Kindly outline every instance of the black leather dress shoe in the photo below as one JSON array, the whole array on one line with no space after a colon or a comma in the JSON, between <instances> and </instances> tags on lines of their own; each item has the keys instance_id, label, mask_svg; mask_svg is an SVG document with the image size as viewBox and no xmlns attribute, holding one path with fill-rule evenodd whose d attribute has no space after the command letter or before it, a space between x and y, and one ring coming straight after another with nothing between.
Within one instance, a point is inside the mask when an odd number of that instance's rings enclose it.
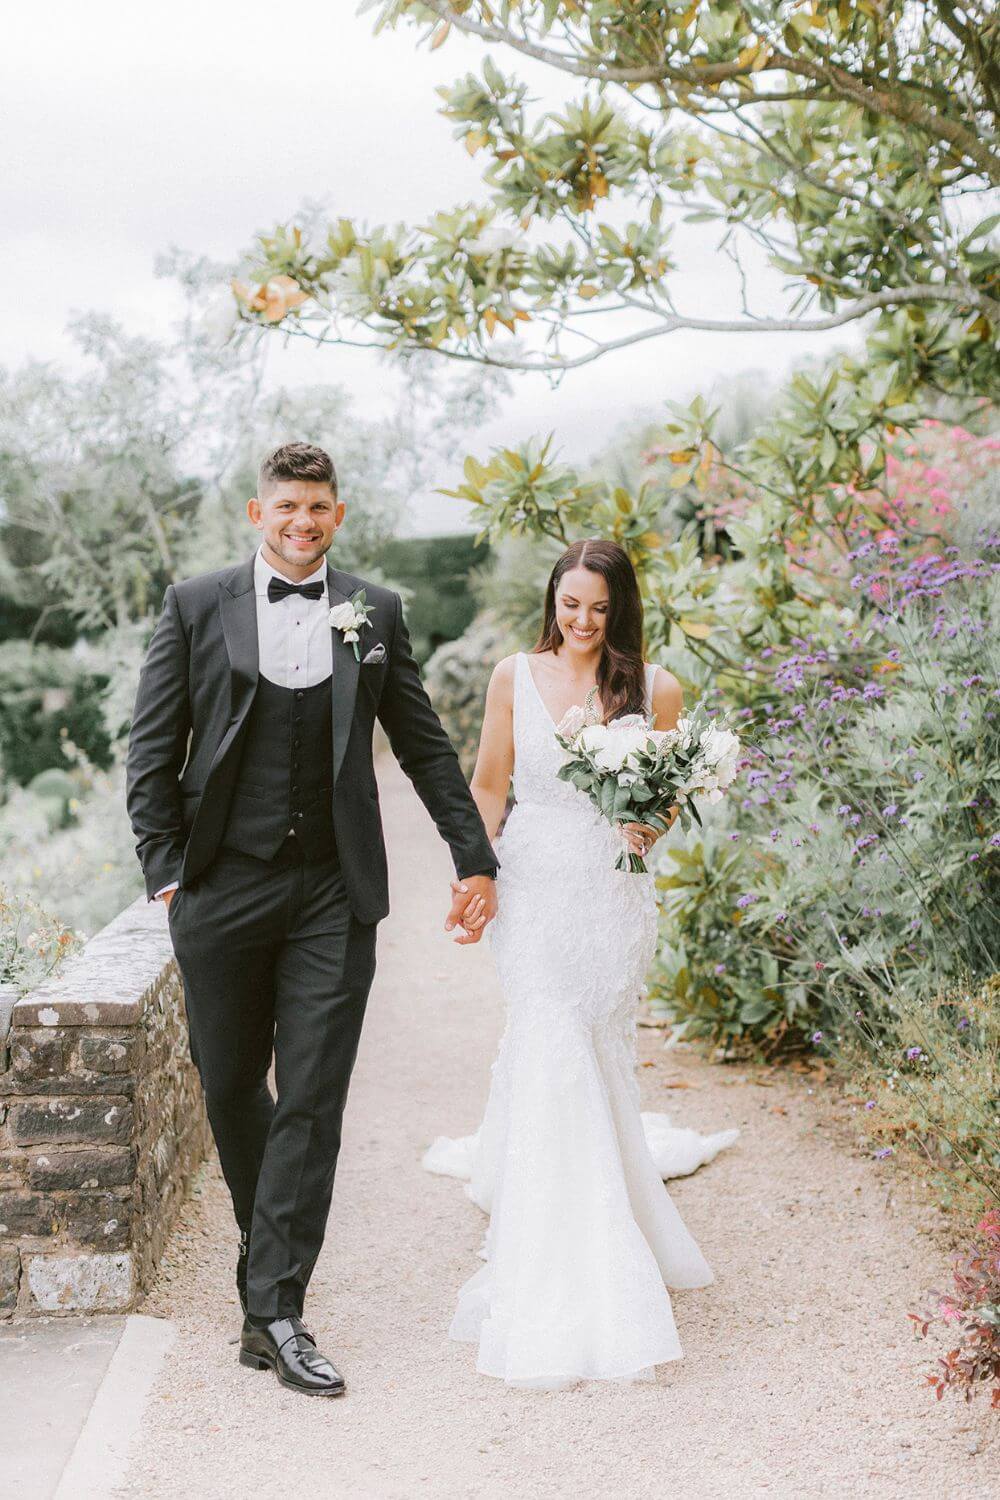
<instances>
[{"instance_id":1,"label":"black leather dress shoe","mask_svg":"<svg viewBox=\"0 0 1000 1500\"><path fill-rule=\"evenodd\" d=\"M247 1295L247 1277L249 1236L247 1231L241 1231L236 1272L236 1283L242 1312L246 1315L248 1310Z\"/></svg>"},{"instance_id":2,"label":"black leather dress shoe","mask_svg":"<svg viewBox=\"0 0 1000 1500\"><path fill-rule=\"evenodd\" d=\"M299 1317L276 1319L264 1328L257 1328L246 1318L240 1337L239 1364L259 1370L273 1369L280 1384L304 1394L320 1396L339 1396L345 1389L344 1379L329 1360L318 1351L314 1338L310 1335Z\"/></svg>"}]
</instances>

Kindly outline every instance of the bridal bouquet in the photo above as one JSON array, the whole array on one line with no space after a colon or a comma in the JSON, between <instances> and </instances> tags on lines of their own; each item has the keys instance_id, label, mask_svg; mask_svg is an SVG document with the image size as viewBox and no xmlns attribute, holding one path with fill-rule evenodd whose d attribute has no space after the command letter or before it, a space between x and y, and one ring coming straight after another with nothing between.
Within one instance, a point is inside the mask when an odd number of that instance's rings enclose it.
<instances>
[{"instance_id":1,"label":"bridal bouquet","mask_svg":"<svg viewBox=\"0 0 1000 1500\"><path fill-rule=\"evenodd\" d=\"M572 707L556 727L556 740L567 755L557 775L588 795L603 816L614 825L637 822L669 828L674 804L685 827L690 819L701 825L695 798L717 802L735 778L740 751L740 740L728 725L711 717L700 703L670 731L653 730L651 716L630 713L607 724L589 723L582 709ZM615 869L646 874L646 862L625 845L616 860Z\"/></svg>"}]
</instances>

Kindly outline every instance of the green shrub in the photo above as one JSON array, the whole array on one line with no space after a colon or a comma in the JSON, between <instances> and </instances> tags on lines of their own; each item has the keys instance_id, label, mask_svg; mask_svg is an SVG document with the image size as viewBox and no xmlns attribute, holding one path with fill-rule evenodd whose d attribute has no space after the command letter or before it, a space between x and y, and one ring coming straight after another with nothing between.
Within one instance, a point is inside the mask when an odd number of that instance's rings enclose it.
<instances>
[{"instance_id":1,"label":"green shrub","mask_svg":"<svg viewBox=\"0 0 1000 1500\"><path fill-rule=\"evenodd\" d=\"M837 1046L837 1061L858 1098L859 1117L880 1158L890 1157L902 1146L919 1158L922 1173L934 1188L943 1207L966 1220L973 1218L989 1194L1000 1203L1000 974L977 986L955 986L932 996L900 994L894 1001L892 1033L887 1036L861 1018L843 1033Z\"/></svg>"},{"instance_id":2,"label":"green shrub","mask_svg":"<svg viewBox=\"0 0 1000 1500\"><path fill-rule=\"evenodd\" d=\"M119 759L106 771L94 766L79 748L67 743L69 774L75 793L68 801L69 821L58 817L59 802L18 786L11 787L6 803L0 808L0 865L9 888L43 906L55 919L87 937L103 927L142 892L142 879L125 804L123 767Z\"/></svg>"},{"instance_id":3,"label":"green shrub","mask_svg":"<svg viewBox=\"0 0 1000 1500\"><path fill-rule=\"evenodd\" d=\"M64 743L67 739L80 746L97 766L107 768L111 763L111 746L104 720L101 697L108 684L108 677L88 671L66 650L34 645L21 639L0 643L0 764L6 777L25 785L40 771L52 767L65 768Z\"/></svg>"},{"instance_id":4,"label":"green shrub","mask_svg":"<svg viewBox=\"0 0 1000 1500\"><path fill-rule=\"evenodd\" d=\"M395 586L403 585L407 590L406 620L417 660L422 663L441 645L458 638L472 622L476 612L476 601L472 589L473 572L485 563L490 551L486 544L476 542L471 532L425 538L396 538L384 544L379 551L379 566Z\"/></svg>"},{"instance_id":5,"label":"green shrub","mask_svg":"<svg viewBox=\"0 0 1000 1500\"><path fill-rule=\"evenodd\" d=\"M437 712L458 753L466 776L470 778L474 768L482 723L486 691L492 671L497 662L517 647L508 630L491 612L478 617L459 639L439 647L428 661L424 673L424 680Z\"/></svg>"},{"instance_id":6,"label":"green shrub","mask_svg":"<svg viewBox=\"0 0 1000 1500\"><path fill-rule=\"evenodd\" d=\"M889 543L857 559L856 590L876 600L838 647L804 641L793 651L768 650L744 664L755 705L743 710L748 728L757 724L758 742L749 747L743 800L731 798L700 843L669 855L674 868L660 877L666 913L685 933L678 955L661 965L656 992L695 1034L747 1039L766 1046L850 1026L858 1009L876 1029L894 1032L893 1006L970 977L974 983L1000 968L1000 724L995 647L1000 620L1000 583L993 569L997 538L978 559L938 553L906 564Z\"/></svg>"}]
</instances>

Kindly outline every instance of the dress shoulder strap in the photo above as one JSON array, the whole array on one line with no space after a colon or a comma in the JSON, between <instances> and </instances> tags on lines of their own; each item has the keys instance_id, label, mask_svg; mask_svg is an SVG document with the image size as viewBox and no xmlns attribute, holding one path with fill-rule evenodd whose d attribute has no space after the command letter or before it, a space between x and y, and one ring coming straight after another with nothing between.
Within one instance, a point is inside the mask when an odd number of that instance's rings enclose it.
<instances>
[{"instance_id":1,"label":"dress shoulder strap","mask_svg":"<svg viewBox=\"0 0 1000 1500\"><path fill-rule=\"evenodd\" d=\"M646 663L644 668L645 672L645 689L647 710L652 712L653 694L653 684L657 668L657 663Z\"/></svg>"},{"instance_id":2,"label":"dress shoulder strap","mask_svg":"<svg viewBox=\"0 0 1000 1500\"><path fill-rule=\"evenodd\" d=\"M515 655L513 693L513 720L515 748L525 719L530 711L530 689L532 685L527 679L529 671L524 651L518 651Z\"/></svg>"}]
</instances>

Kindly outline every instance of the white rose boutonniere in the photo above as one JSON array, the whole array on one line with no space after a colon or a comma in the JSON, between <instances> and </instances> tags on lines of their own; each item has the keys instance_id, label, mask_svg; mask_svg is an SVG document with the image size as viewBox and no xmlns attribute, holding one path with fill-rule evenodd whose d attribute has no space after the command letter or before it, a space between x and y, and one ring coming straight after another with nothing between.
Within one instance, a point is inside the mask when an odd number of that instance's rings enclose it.
<instances>
[{"instance_id":1,"label":"white rose boutonniere","mask_svg":"<svg viewBox=\"0 0 1000 1500\"><path fill-rule=\"evenodd\" d=\"M331 608L329 612L330 627L342 630L344 641L352 644L356 660L360 661L360 654L358 644L360 631L369 625L368 615L373 611L374 606L366 604L365 588L361 588L349 600Z\"/></svg>"}]
</instances>

